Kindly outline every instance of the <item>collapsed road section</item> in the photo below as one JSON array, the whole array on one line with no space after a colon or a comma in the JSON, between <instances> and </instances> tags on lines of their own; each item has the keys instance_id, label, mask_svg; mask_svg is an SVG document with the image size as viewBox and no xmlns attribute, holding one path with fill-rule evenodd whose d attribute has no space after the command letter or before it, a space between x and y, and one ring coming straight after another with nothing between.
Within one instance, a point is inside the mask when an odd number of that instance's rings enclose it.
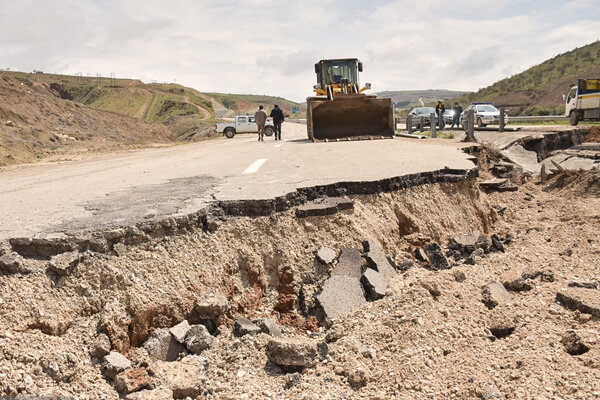
<instances>
[{"instance_id":1,"label":"collapsed road section","mask_svg":"<svg viewBox=\"0 0 600 400\"><path fill-rule=\"evenodd\" d=\"M480 192L480 183L499 173L493 155L475 147L470 155L477 158L478 167L459 171L449 169L379 181L318 186L271 201L216 203L207 211L104 232L51 239L13 239L0 246L0 305L1 392L10 395L60 395L83 399L319 398L325 389L335 398L512 398L593 397L600 391L598 302L599 246L597 239L598 171L560 172L544 182L513 170L507 178L517 190Z\"/></svg>"}]
</instances>

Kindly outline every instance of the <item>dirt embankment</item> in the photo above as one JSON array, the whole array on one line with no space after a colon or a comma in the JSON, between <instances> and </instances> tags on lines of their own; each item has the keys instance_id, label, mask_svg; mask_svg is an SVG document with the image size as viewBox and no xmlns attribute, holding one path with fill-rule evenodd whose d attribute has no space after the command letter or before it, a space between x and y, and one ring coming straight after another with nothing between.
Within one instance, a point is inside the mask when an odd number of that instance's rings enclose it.
<instances>
[{"instance_id":1,"label":"dirt embankment","mask_svg":"<svg viewBox=\"0 0 600 400\"><path fill-rule=\"evenodd\" d=\"M197 377L193 392L197 398L321 398L325 392L332 398L413 398L417 399L528 398L594 398L600 391L598 319L586 312L569 310L556 302L556 294L574 279L592 284L599 274L600 252L597 234L600 200L581 188L598 179L598 171L590 171L560 185L556 176L547 188L530 181L514 192L482 194L475 179L452 184L430 184L390 193L354 197L354 210L321 217L296 218L294 209L257 218L240 217L209 221L204 229L137 244L117 244L110 253L86 252L76 266L58 276L46 259L26 258L21 266L30 271L1 275L0 354L0 394L62 394L84 399L119 398L114 381L101 372L101 359L95 357L99 336L109 336L108 348L128 356L139 375L147 374L146 390L170 385L164 380L164 369L203 360L202 377ZM385 296L331 321L319 321L305 311L306 293L317 292L334 267L316 260L315 252L324 245L338 253L342 247L362 250L364 239L378 244L400 269L390 282ZM233 321L242 316L252 319L266 315L282 326L284 337L298 343L319 342L319 360L300 372L287 370L272 363L270 337L263 333L236 338L232 332ZM141 346L160 328L168 328L186 319L213 328L212 345L200 355L169 363L151 360ZM466 260L445 251L451 268L437 271L415 259L414 251L434 241L447 249L450 237L475 231L504 238L504 252L480 251ZM199 314L199 306L220 295L227 298L229 307L208 324ZM494 295L499 305L490 308L483 287L497 281L511 291Z\"/></svg>"},{"instance_id":2,"label":"dirt embankment","mask_svg":"<svg viewBox=\"0 0 600 400\"><path fill-rule=\"evenodd\" d=\"M0 71L0 167L41 160L55 160L79 158L91 153L139 147L157 143L171 143L176 139L169 129L163 126L148 124L135 119L114 113L98 110L67 100L62 99L51 91L45 84L21 80Z\"/></svg>"}]
</instances>

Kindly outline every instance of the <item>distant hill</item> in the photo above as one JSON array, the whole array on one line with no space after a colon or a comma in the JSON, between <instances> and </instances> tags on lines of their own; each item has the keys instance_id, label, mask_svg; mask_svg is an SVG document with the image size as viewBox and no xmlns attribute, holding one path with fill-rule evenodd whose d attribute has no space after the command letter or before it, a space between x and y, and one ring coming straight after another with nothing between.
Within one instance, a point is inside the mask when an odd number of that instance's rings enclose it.
<instances>
[{"instance_id":1,"label":"distant hill","mask_svg":"<svg viewBox=\"0 0 600 400\"><path fill-rule=\"evenodd\" d=\"M257 110L259 105L263 105L269 113L276 103L283 111L285 115L292 115L292 107L298 107L298 112L297 117L304 118L306 114L306 103L298 103L290 101L280 97L261 95L231 94L219 93L205 93L205 95L210 97L225 108L220 110L215 110L221 117L231 117L237 114L252 114Z\"/></svg>"},{"instance_id":2,"label":"distant hill","mask_svg":"<svg viewBox=\"0 0 600 400\"><path fill-rule=\"evenodd\" d=\"M578 78L600 78L600 41L590 44L556 56L542 63L513 76L499 81L474 93L467 94L456 99L464 105L476 101L490 101L496 106L506 106L510 115L564 115L564 104L562 100L562 95L567 93L571 85L576 83Z\"/></svg>"},{"instance_id":3,"label":"distant hill","mask_svg":"<svg viewBox=\"0 0 600 400\"><path fill-rule=\"evenodd\" d=\"M395 104L396 108L413 108L421 105L418 99L420 99L425 103L430 103L439 100L448 100L446 99L462 96L470 92L462 91L454 91L439 89L430 89L428 90L416 90L394 91L382 91L375 94L379 97L387 97L392 98L392 100Z\"/></svg>"}]
</instances>

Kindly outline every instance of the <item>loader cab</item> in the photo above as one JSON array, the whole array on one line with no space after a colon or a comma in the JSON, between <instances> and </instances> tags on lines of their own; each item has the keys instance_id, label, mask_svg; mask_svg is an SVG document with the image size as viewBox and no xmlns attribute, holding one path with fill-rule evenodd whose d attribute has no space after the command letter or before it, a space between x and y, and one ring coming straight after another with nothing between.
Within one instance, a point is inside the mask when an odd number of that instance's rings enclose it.
<instances>
[{"instance_id":1,"label":"loader cab","mask_svg":"<svg viewBox=\"0 0 600 400\"><path fill-rule=\"evenodd\" d=\"M358 73L362 71L362 63L356 59L335 59L331 60L322 60L315 64L315 71L317 75L318 88L324 89L328 85L340 84L344 80L351 84L355 83L359 84Z\"/></svg>"}]
</instances>

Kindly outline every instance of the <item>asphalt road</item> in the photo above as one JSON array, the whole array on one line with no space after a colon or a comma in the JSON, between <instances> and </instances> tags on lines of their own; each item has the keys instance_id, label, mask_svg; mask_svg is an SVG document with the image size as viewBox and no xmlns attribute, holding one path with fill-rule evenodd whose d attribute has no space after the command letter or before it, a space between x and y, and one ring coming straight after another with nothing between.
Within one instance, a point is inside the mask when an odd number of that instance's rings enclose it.
<instances>
[{"instance_id":1,"label":"asphalt road","mask_svg":"<svg viewBox=\"0 0 600 400\"><path fill-rule=\"evenodd\" d=\"M35 165L0 173L0 239L15 237L48 237L57 233L103 229L171 215L183 214L199 210L213 200L265 199L286 194L299 188L345 181L368 181L445 168L464 169L474 167L456 143L440 140L393 139L349 142L313 143L306 140L305 125L294 123L284 123L282 141L274 141L272 137L258 143L256 134L237 135L232 139L221 138L209 141L158 149L150 149L124 154L118 154L94 160Z\"/></svg>"}]
</instances>

